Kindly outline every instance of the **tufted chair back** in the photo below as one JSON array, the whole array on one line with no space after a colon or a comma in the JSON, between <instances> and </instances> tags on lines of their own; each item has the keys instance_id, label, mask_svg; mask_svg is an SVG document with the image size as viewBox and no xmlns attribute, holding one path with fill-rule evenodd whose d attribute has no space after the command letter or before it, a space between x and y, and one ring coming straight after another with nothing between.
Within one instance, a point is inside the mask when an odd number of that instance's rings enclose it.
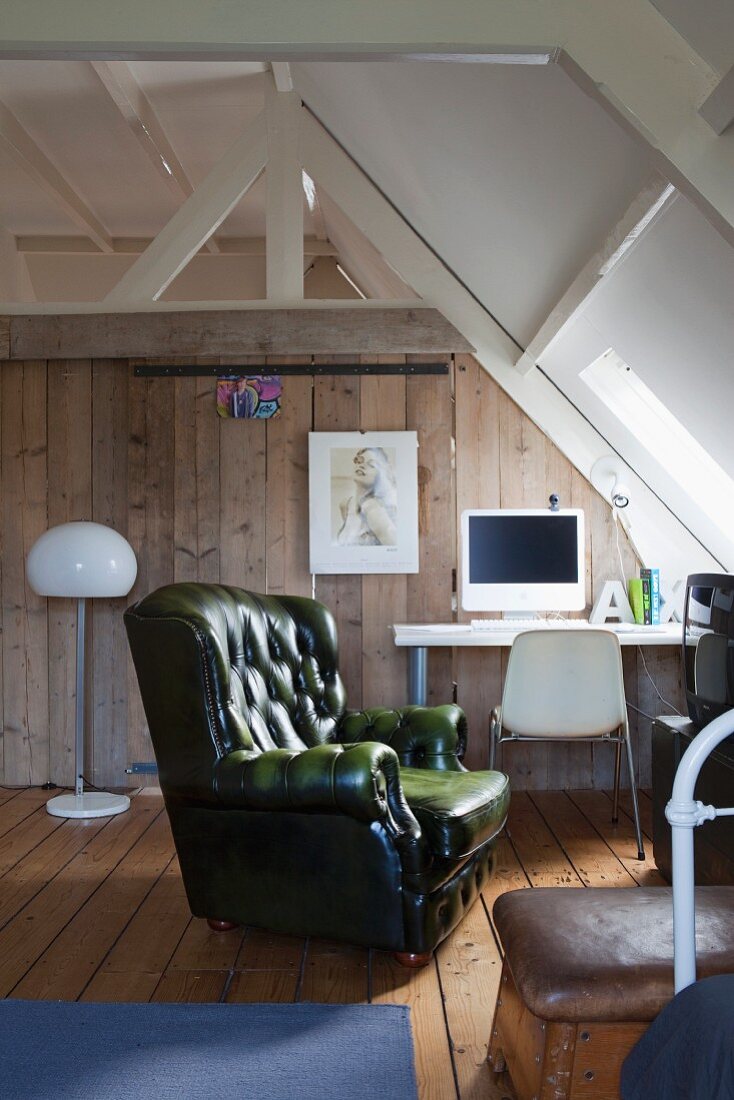
<instances>
[{"instance_id":1,"label":"tufted chair back","mask_svg":"<svg viewBox=\"0 0 734 1100\"><path fill-rule=\"evenodd\" d=\"M345 691L338 671L336 634L332 616L320 603L304 597L256 595L234 587L189 583L162 587L130 608L125 617L143 700L159 765L162 786L193 789L210 775L217 758L239 750L302 749L332 741L345 709ZM165 682L151 673L152 659L162 651L166 656ZM176 764L168 766L172 739L176 741ZM210 734L208 746L201 739L202 719Z\"/></svg>"}]
</instances>

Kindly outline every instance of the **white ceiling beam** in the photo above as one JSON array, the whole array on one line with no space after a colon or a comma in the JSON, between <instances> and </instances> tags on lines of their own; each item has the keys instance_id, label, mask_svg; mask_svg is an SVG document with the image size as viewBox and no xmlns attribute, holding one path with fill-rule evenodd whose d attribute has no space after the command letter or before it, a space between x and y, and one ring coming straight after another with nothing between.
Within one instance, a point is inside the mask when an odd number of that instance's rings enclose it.
<instances>
[{"instance_id":1,"label":"white ceiling beam","mask_svg":"<svg viewBox=\"0 0 734 1100\"><path fill-rule=\"evenodd\" d=\"M732 66L700 107L699 112L704 119L717 135L723 134L734 121L734 66Z\"/></svg>"},{"instance_id":2,"label":"white ceiling beam","mask_svg":"<svg viewBox=\"0 0 734 1100\"><path fill-rule=\"evenodd\" d=\"M125 303L141 303L147 300L157 300L177 275L220 225L263 170L267 157L265 120L262 112L214 167L196 190L179 209L145 251L133 264L104 300L107 305L117 307Z\"/></svg>"},{"instance_id":3,"label":"white ceiling beam","mask_svg":"<svg viewBox=\"0 0 734 1100\"><path fill-rule=\"evenodd\" d=\"M676 157L669 155L665 143L604 81L594 81L566 50L558 53L557 64L581 90L604 109L634 140L646 146L651 164L700 210L710 223L730 244L734 245L734 189L721 187L721 180L725 175L734 176L734 141L727 143L727 139L734 135L726 135L723 141L715 136L706 123L696 114L695 134L689 131L682 139L680 148L673 142ZM691 159L683 156L683 152L690 152ZM707 87L714 83L713 77Z\"/></svg>"},{"instance_id":4,"label":"white ceiling beam","mask_svg":"<svg viewBox=\"0 0 734 1100\"><path fill-rule=\"evenodd\" d=\"M290 66L289 62L279 61L269 63L277 92L292 92L294 88Z\"/></svg>"},{"instance_id":5,"label":"white ceiling beam","mask_svg":"<svg viewBox=\"0 0 734 1100\"><path fill-rule=\"evenodd\" d=\"M172 301L164 300L123 303L111 310L106 301L88 302L0 302L0 322L4 316L33 315L81 315L145 313L183 313L219 311L223 310L239 313L253 311L287 312L293 307L276 305L268 300L241 300ZM334 309L358 308L370 311L416 311L416 320L420 326L422 316L435 312L423 300L414 298L381 300L375 299L305 299L297 305L299 310L327 311ZM468 343L465 350L471 350Z\"/></svg>"},{"instance_id":6,"label":"white ceiling beam","mask_svg":"<svg viewBox=\"0 0 734 1100\"><path fill-rule=\"evenodd\" d=\"M4 104L0 103L0 143L15 161L51 198L84 233L104 252L112 252L112 241L105 227L39 146L30 136L15 116Z\"/></svg>"},{"instance_id":7,"label":"white ceiling beam","mask_svg":"<svg viewBox=\"0 0 734 1100\"><path fill-rule=\"evenodd\" d=\"M179 201L185 200L193 192L193 188L147 97L125 62L92 61L91 66L139 144L143 149L159 175Z\"/></svg>"},{"instance_id":8,"label":"white ceiling beam","mask_svg":"<svg viewBox=\"0 0 734 1100\"><path fill-rule=\"evenodd\" d=\"M19 235L15 237L15 246L18 253L61 254L83 254L100 255L101 251L97 245L85 236L40 235ZM149 244L151 239L133 238L111 238L111 251L107 254L124 253L140 253Z\"/></svg>"},{"instance_id":9,"label":"white ceiling beam","mask_svg":"<svg viewBox=\"0 0 734 1100\"><path fill-rule=\"evenodd\" d=\"M300 146L300 133L299 120L302 108L300 98L294 91L279 92L273 81L266 81L265 98L268 157L265 179L266 187L266 296L273 302L297 301L303 298L303 214L304 198Z\"/></svg>"},{"instance_id":10,"label":"white ceiling beam","mask_svg":"<svg viewBox=\"0 0 734 1100\"><path fill-rule=\"evenodd\" d=\"M611 269L610 264L627 244L629 250L635 245L673 199L675 192L658 171L653 171L619 220L607 233L602 244L587 261L543 322L516 363L517 370L524 375L534 368L542 354L549 349L586 302L603 277Z\"/></svg>"},{"instance_id":11,"label":"white ceiling beam","mask_svg":"<svg viewBox=\"0 0 734 1100\"><path fill-rule=\"evenodd\" d=\"M356 227L326 193L321 193L321 204L329 237L337 251L340 262L362 291L370 297L379 299L400 298L404 299L416 294L386 262L371 242Z\"/></svg>"},{"instance_id":12,"label":"white ceiling beam","mask_svg":"<svg viewBox=\"0 0 734 1100\"><path fill-rule=\"evenodd\" d=\"M328 240L328 234L321 202L318 194L318 190L314 182L304 170L302 175L303 183L303 188L311 216L314 232L317 239L324 240Z\"/></svg>"},{"instance_id":13,"label":"white ceiling beam","mask_svg":"<svg viewBox=\"0 0 734 1100\"><path fill-rule=\"evenodd\" d=\"M100 249L86 237L78 236L19 235L15 237L16 252L34 254L83 254L100 255ZM219 240L219 254L264 257L266 253L265 237L226 237ZM139 254L145 251L152 242L152 238L112 237L112 254ZM304 238L303 249L304 257L337 256L338 252L334 244L327 240L309 236Z\"/></svg>"},{"instance_id":14,"label":"white ceiling beam","mask_svg":"<svg viewBox=\"0 0 734 1100\"><path fill-rule=\"evenodd\" d=\"M317 239L324 240L328 240L328 233L321 203L317 187L314 184L313 204L309 206L313 225L314 233Z\"/></svg>"},{"instance_id":15,"label":"white ceiling beam","mask_svg":"<svg viewBox=\"0 0 734 1100\"><path fill-rule=\"evenodd\" d=\"M228 254L235 254L265 256L266 252L266 237L252 238L221 238L220 243L222 252ZM337 256L337 250L331 242L309 236L303 238L303 254L308 257L325 256Z\"/></svg>"},{"instance_id":16,"label":"white ceiling beam","mask_svg":"<svg viewBox=\"0 0 734 1100\"><path fill-rule=\"evenodd\" d=\"M25 256L17 252L13 235L0 223L0 295L20 301L34 301L35 297L29 275Z\"/></svg>"},{"instance_id":17,"label":"white ceiling beam","mask_svg":"<svg viewBox=\"0 0 734 1100\"><path fill-rule=\"evenodd\" d=\"M92 61L91 67L114 103L138 143L150 160L155 170L175 197L178 204L186 200L194 190L162 125L144 91L125 62ZM205 246L207 251L218 252L218 246L211 237Z\"/></svg>"},{"instance_id":18,"label":"white ceiling beam","mask_svg":"<svg viewBox=\"0 0 734 1100\"><path fill-rule=\"evenodd\" d=\"M65 6L63 20L58 17L58 0L4 0L0 57L97 57L206 60L242 60L266 57L274 61L448 58L465 61L512 56L571 58L614 115L625 117L654 149L661 172L700 207L721 232L734 233L734 134L716 135L697 111L719 80L718 75L647 0L629 0L614 4L601 0L484 0L455 0L450 5L440 0L395 4L394 0L374 0L368 5L345 5L343 0L283 0L275 6L253 3L207 5L195 0L158 0L154 3L121 5L111 0Z\"/></svg>"}]
</instances>

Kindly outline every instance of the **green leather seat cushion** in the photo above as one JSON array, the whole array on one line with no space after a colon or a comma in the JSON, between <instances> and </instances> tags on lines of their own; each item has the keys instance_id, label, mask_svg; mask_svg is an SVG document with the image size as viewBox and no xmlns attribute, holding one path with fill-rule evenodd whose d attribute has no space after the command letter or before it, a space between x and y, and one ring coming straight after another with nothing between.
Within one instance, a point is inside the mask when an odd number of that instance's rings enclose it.
<instances>
[{"instance_id":1,"label":"green leather seat cushion","mask_svg":"<svg viewBox=\"0 0 734 1100\"><path fill-rule=\"evenodd\" d=\"M509 782L506 775L495 771L477 771L473 772L441 771L403 767L400 772L404 794L434 853L448 858L459 859L468 855L499 832L506 818L509 801Z\"/></svg>"}]
</instances>

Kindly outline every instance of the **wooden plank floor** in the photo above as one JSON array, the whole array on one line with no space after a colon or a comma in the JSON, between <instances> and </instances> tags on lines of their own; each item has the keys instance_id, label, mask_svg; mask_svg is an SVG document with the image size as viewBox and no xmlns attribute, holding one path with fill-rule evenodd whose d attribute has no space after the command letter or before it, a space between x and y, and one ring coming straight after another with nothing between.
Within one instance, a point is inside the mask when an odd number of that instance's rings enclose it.
<instances>
[{"instance_id":1,"label":"wooden plank floor","mask_svg":"<svg viewBox=\"0 0 734 1100\"><path fill-rule=\"evenodd\" d=\"M611 796L599 791L513 793L509 826L499 842L499 870L455 932L440 947L431 966L415 973L399 967L388 954L324 941L282 936L251 928L217 935L189 914L160 793L148 787L133 797L130 812L107 820L65 821L45 813L46 791L0 789L0 997L102 1001L404 1003L411 1008L421 1100L499 1100L513 1096L507 1083L492 1076L484 1059L501 967L501 953L491 918L493 900L504 891L542 886L570 887L664 885L652 861L650 797L643 793L641 807L648 859L638 864L628 796L623 799L619 825L611 825Z\"/></svg>"}]
</instances>

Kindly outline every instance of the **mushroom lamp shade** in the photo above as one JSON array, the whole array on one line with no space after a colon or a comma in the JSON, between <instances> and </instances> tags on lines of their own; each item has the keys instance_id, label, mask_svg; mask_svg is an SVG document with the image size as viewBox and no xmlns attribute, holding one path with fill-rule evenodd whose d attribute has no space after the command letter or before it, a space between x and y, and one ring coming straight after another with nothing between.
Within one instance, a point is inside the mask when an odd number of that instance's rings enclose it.
<instances>
[{"instance_id":1,"label":"mushroom lamp shade","mask_svg":"<svg viewBox=\"0 0 734 1100\"><path fill-rule=\"evenodd\" d=\"M49 529L33 545L27 559L27 575L29 583L35 592L40 596L81 598L126 596L133 586L137 572L136 558L131 546L118 532L101 524L90 522L71 522Z\"/></svg>"},{"instance_id":2,"label":"mushroom lamp shade","mask_svg":"<svg viewBox=\"0 0 734 1100\"><path fill-rule=\"evenodd\" d=\"M47 804L47 811L54 816L80 818L111 816L129 809L129 797L100 791L85 792L83 788L84 751L85 651L86 598L125 596L133 586L137 572L137 562L131 546L118 532L106 526L91 522L71 522L51 528L39 538L30 550L27 561L28 583L39 596L77 598L76 677L75 793L55 796Z\"/></svg>"}]
</instances>

